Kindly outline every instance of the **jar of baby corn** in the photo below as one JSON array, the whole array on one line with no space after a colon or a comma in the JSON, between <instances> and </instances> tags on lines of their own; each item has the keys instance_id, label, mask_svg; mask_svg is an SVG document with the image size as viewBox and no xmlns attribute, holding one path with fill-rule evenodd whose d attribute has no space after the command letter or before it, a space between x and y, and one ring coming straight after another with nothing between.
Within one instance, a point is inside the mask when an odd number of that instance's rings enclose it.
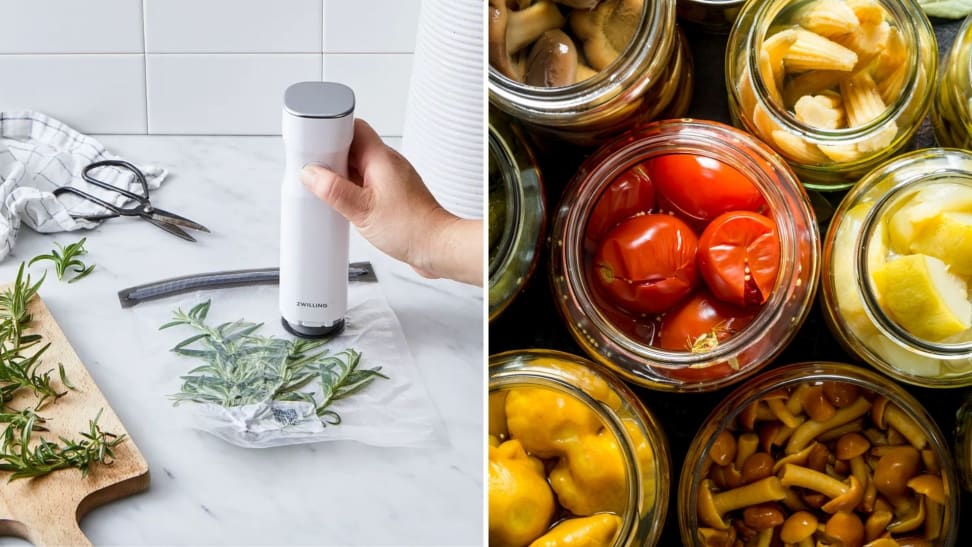
<instances>
[{"instance_id":1,"label":"jar of baby corn","mask_svg":"<svg viewBox=\"0 0 972 547\"><path fill-rule=\"evenodd\" d=\"M850 186L866 173L904 148L918 129L930 106L937 67L937 46L930 23L914 0L772 0L746 3L731 32L727 49L726 74L730 110L734 123L762 138L788 161L806 187L821 190L840 190Z\"/></svg>"}]
</instances>

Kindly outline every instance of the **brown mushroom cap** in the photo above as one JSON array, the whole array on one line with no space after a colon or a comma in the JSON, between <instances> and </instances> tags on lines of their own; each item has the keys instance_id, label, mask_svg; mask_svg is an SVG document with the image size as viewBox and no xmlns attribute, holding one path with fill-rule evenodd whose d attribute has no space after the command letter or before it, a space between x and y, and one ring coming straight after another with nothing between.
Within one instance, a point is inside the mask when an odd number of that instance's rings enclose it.
<instances>
[{"instance_id":1,"label":"brown mushroom cap","mask_svg":"<svg viewBox=\"0 0 972 547\"><path fill-rule=\"evenodd\" d=\"M569 36L559 29L545 31L531 48L527 63L525 81L528 85L546 87L559 87L573 84L576 80L578 61L577 49Z\"/></svg>"},{"instance_id":2,"label":"brown mushroom cap","mask_svg":"<svg viewBox=\"0 0 972 547\"><path fill-rule=\"evenodd\" d=\"M858 433L847 433L837 440L835 454L838 460L848 460L865 454L870 448L870 442L862 435Z\"/></svg>"},{"instance_id":3,"label":"brown mushroom cap","mask_svg":"<svg viewBox=\"0 0 972 547\"><path fill-rule=\"evenodd\" d=\"M806 539L810 538L817 529L818 521L817 517L811 513L806 511L797 511L789 516L785 521L780 532L780 539L786 543L798 543Z\"/></svg>"},{"instance_id":4,"label":"brown mushroom cap","mask_svg":"<svg viewBox=\"0 0 972 547\"><path fill-rule=\"evenodd\" d=\"M824 532L829 536L833 538L839 539L844 547L861 547L864 542L865 532L863 524L858 516L849 512L841 511L836 513L827 521Z\"/></svg>"},{"instance_id":5,"label":"brown mushroom cap","mask_svg":"<svg viewBox=\"0 0 972 547\"><path fill-rule=\"evenodd\" d=\"M554 3L547 0L541 0L534 3L527 8L510 13L507 32L507 48L510 53L514 53L534 42L546 31L563 27L566 21L562 14Z\"/></svg>"},{"instance_id":6,"label":"brown mushroom cap","mask_svg":"<svg viewBox=\"0 0 972 547\"><path fill-rule=\"evenodd\" d=\"M889 498L892 503L908 493L908 481L917 476L920 469L920 454L914 447L905 445L895 447L885 452L880 458L874 470L873 480L878 491Z\"/></svg>"},{"instance_id":7,"label":"brown mushroom cap","mask_svg":"<svg viewBox=\"0 0 972 547\"><path fill-rule=\"evenodd\" d=\"M944 484L940 476L929 474L922 474L907 481L907 486L917 493L925 496L930 500L941 505L946 503Z\"/></svg>"}]
</instances>

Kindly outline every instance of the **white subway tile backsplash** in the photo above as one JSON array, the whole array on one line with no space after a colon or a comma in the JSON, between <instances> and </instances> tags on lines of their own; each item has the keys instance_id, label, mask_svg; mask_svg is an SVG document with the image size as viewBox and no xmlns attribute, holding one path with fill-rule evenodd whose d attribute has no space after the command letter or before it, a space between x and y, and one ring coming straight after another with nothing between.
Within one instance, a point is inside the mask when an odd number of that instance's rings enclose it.
<instances>
[{"instance_id":1,"label":"white subway tile backsplash","mask_svg":"<svg viewBox=\"0 0 972 547\"><path fill-rule=\"evenodd\" d=\"M143 34L141 0L6 0L0 3L0 20L4 23L0 38L0 53L24 54L29 53L141 53L143 49Z\"/></svg>"},{"instance_id":2,"label":"white subway tile backsplash","mask_svg":"<svg viewBox=\"0 0 972 547\"><path fill-rule=\"evenodd\" d=\"M155 134L279 134L282 96L286 87L294 82L321 79L322 54L235 54L213 55L149 54L147 58L148 102L148 132Z\"/></svg>"},{"instance_id":3,"label":"white subway tile backsplash","mask_svg":"<svg viewBox=\"0 0 972 547\"><path fill-rule=\"evenodd\" d=\"M413 52L419 15L420 0L324 0L324 53L358 53L371 52L376 53Z\"/></svg>"},{"instance_id":4,"label":"white subway tile backsplash","mask_svg":"<svg viewBox=\"0 0 972 547\"><path fill-rule=\"evenodd\" d=\"M54 117L85 133L146 133L144 70L144 56L140 54L114 54L110 55L0 55L0 74L4 75L0 89L0 111L27 109L39 111Z\"/></svg>"},{"instance_id":5,"label":"white subway tile backsplash","mask_svg":"<svg viewBox=\"0 0 972 547\"><path fill-rule=\"evenodd\" d=\"M345 83L354 89L356 96L356 116L366 119L382 136L400 136L402 132L413 58L413 54L324 54L324 80Z\"/></svg>"},{"instance_id":6,"label":"white subway tile backsplash","mask_svg":"<svg viewBox=\"0 0 972 547\"><path fill-rule=\"evenodd\" d=\"M145 18L146 52L152 53L321 53L322 25L322 0L292 0L280 1L258 0L145 0Z\"/></svg>"},{"instance_id":7,"label":"white subway tile backsplash","mask_svg":"<svg viewBox=\"0 0 972 547\"><path fill-rule=\"evenodd\" d=\"M52 115L88 133L225 134L280 134L280 94L292 82L324 79L344 82L356 89L357 115L370 121L384 138L402 135L421 0L0 0L0 76L0 110L33 109Z\"/></svg>"}]
</instances>

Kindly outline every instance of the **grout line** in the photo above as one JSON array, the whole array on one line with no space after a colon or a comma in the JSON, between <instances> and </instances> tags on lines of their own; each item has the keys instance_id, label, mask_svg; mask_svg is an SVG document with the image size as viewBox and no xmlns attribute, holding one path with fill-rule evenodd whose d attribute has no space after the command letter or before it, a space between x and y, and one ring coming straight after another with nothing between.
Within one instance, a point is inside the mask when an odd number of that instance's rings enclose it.
<instances>
[{"instance_id":1,"label":"grout line","mask_svg":"<svg viewBox=\"0 0 972 547\"><path fill-rule=\"evenodd\" d=\"M144 93L145 133L146 135L150 133L149 116L149 84L148 80L147 39L146 0L142 0L141 7L143 38L142 54L143 58Z\"/></svg>"},{"instance_id":2,"label":"grout line","mask_svg":"<svg viewBox=\"0 0 972 547\"><path fill-rule=\"evenodd\" d=\"M143 51L119 52L11 52L0 53L0 57L27 56L114 56L137 55L211 55L215 56L230 55L262 56L305 55L336 54L347 55L414 55L414 51L362 51L358 52L344 51L280 52L245 52L223 51L197 51L175 52L148 52L143 47ZM143 30L143 40L145 39Z\"/></svg>"}]
</instances>

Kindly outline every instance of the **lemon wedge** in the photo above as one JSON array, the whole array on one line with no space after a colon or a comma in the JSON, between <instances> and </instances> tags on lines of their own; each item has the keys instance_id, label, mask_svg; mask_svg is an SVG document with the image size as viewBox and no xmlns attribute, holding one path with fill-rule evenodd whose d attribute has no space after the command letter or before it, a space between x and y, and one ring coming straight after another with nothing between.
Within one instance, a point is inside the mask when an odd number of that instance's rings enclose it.
<instances>
[{"instance_id":1,"label":"lemon wedge","mask_svg":"<svg viewBox=\"0 0 972 547\"><path fill-rule=\"evenodd\" d=\"M926 220L923 227L913 240L910 246L912 252L929 255L941 259L949 266L951 271L960 275L972 275L972 213L962 212L942 212Z\"/></svg>"},{"instance_id":2,"label":"lemon wedge","mask_svg":"<svg viewBox=\"0 0 972 547\"><path fill-rule=\"evenodd\" d=\"M949 272L946 264L937 258L921 254L913 254L894 258L872 272L875 284L881 296L882 305L895 321L916 336L927 340L938 341L972 327L972 305L969 301L966 284L962 279Z\"/></svg>"},{"instance_id":3,"label":"lemon wedge","mask_svg":"<svg viewBox=\"0 0 972 547\"><path fill-rule=\"evenodd\" d=\"M972 213L972 188L962 183L943 182L929 185L915 193L896 210L891 213L887 221L891 247L896 252L902 254L922 252L912 247L915 242L926 237L924 232L929 229L934 230L938 222L936 219L943 213L952 213L957 212Z\"/></svg>"}]
</instances>

